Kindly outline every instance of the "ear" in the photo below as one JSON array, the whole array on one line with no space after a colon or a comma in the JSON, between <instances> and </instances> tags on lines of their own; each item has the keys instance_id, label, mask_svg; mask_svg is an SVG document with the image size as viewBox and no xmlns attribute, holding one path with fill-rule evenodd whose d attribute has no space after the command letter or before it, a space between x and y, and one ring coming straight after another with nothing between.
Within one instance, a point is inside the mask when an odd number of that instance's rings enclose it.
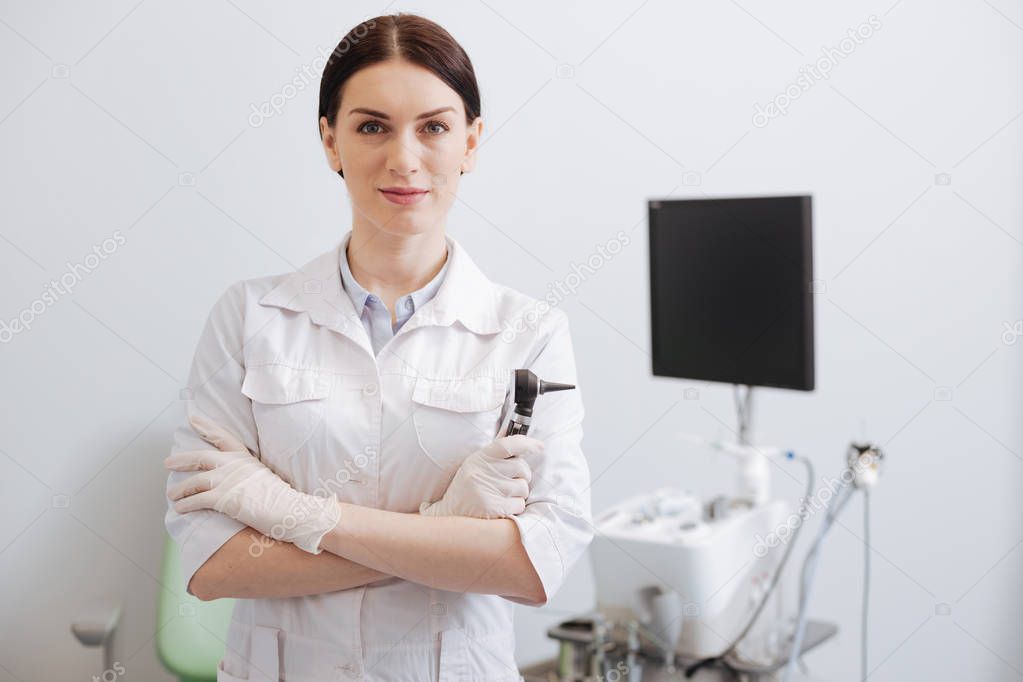
<instances>
[{"instance_id":1,"label":"ear","mask_svg":"<svg viewBox=\"0 0 1023 682\"><path fill-rule=\"evenodd\" d=\"M325 116L322 116L319 122L321 139L327 159L329 165L333 171L338 172L341 170L341 161L338 148L336 135L329 125Z\"/></svg>"},{"instance_id":2,"label":"ear","mask_svg":"<svg viewBox=\"0 0 1023 682\"><path fill-rule=\"evenodd\" d=\"M466 173L470 172L474 169L476 161L476 151L480 145L483 127L483 121L481 117L477 117L468 128L466 142L466 152L465 157L460 167L462 171Z\"/></svg>"}]
</instances>

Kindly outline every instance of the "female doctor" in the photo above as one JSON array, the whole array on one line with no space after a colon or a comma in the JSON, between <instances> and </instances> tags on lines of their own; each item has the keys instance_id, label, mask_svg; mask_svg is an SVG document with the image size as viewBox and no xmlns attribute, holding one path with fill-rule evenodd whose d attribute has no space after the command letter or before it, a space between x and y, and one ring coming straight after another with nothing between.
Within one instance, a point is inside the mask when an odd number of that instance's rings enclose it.
<instances>
[{"instance_id":1,"label":"female doctor","mask_svg":"<svg viewBox=\"0 0 1023 682\"><path fill-rule=\"evenodd\" d=\"M352 204L352 227L340 242L293 273L236 282L215 303L200 338L190 373L186 422L177 428L169 458L167 529L179 545L188 591L203 600L237 597L217 680L390 680L403 681L521 680L514 660L513 603L536 606L547 604L592 538L588 468L581 449L583 407L579 389L551 394L539 400L528 436L499 437L512 406L511 370L526 367L547 380L577 383L567 317L555 307L488 280L444 226L463 174L473 169L482 130L479 92L471 62L459 44L441 27L419 16L399 14L369 20L348 32L325 65L320 88L319 129L329 166L343 178Z\"/></svg>"}]
</instances>

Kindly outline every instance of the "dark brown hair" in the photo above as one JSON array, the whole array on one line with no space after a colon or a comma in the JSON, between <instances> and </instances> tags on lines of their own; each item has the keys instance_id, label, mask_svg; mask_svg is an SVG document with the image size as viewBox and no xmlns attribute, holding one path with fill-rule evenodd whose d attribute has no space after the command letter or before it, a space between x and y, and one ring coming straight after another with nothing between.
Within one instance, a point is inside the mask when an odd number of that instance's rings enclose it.
<instances>
[{"instance_id":1,"label":"dark brown hair","mask_svg":"<svg viewBox=\"0 0 1023 682\"><path fill-rule=\"evenodd\" d=\"M467 123L471 124L481 113L480 93L472 64L463 48L446 30L436 23L418 15L397 13L393 15L384 15L362 22L347 33L334 50L326 63L321 79L319 98L318 129L320 117L326 117L329 125L333 127L340 108L342 90L346 81L360 69L395 58L401 58L426 68L451 87L463 100Z\"/></svg>"}]
</instances>

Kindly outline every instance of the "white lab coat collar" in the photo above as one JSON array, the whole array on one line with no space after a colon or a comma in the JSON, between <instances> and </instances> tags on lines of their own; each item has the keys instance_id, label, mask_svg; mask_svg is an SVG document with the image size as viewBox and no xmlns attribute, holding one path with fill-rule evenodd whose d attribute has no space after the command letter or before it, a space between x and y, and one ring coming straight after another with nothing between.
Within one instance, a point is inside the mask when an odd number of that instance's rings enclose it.
<instances>
[{"instance_id":1,"label":"white lab coat collar","mask_svg":"<svg viewBox=\"0 0 1023 682\"><path fill-rule=\"evenodd\" d=\"M467 253L453 237L445 235L450 251L449 269L436 295L411 317L398 333L403 333L416 327L430 325L447 326L458 320L471 331L478 334L500 333L495 286L479 269ZM296 271L285 276L284 280L260 299L259 304L307 313L313 323L342 332L361 325L351 300L342 287L340 272L341 247L348 239L350 232L329 250L313 259Z\"/></svg>"}]
</instances>

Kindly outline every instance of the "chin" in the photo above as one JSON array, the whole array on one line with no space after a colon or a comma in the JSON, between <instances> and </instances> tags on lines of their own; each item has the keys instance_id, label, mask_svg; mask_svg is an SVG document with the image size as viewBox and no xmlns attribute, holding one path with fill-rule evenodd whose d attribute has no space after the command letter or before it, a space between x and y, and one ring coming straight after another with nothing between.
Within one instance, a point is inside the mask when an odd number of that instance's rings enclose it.
<instances>
[{"instance_id":1,"label":"chin","mask_svg":"<svg viewBox=\"0 0 1023 682\"><path fill-rule=\"evenodd\" d=\"M375 216L375 223L380 226L380 230L388 234L399 236L407 236L430 233L436 229L437 221L423 215L417 216L409 214L404 215L401 212Z\"/></svg>"}]
</instances>

